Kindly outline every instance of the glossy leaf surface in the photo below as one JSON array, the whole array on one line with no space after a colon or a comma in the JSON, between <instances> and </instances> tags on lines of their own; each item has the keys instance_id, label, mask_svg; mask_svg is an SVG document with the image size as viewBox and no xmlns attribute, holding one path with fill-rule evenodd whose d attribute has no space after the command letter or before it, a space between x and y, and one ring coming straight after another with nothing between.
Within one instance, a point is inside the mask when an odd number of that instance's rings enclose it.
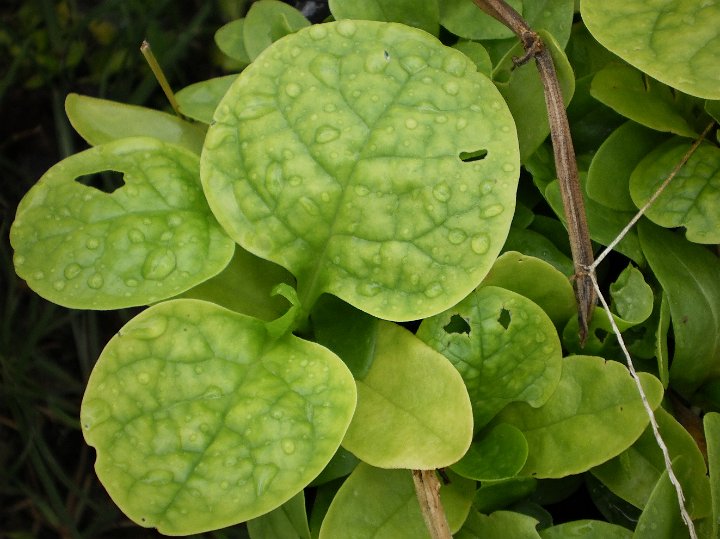
<instances>
[{"instance_id":1,"label":"glossy leaf surface","mask_svg":"<svg viewBox=\"0 0 720 539\"><path fill-rule=\"evenodd\" d=\"M546 404L539 408L533 408L524 403L512 403L498 415L496 420L514 425L522 431L528 441L529 453L522 474L540 478L557 478L583 472L619 454L630 446L643 432L649 421L634 383L627 370L622 364L588 356L570 356L564 360L561 382ZM639 373L652 408L658 407L663 394L662 386L658 380L645 373Z\"/></svg>"},{"instance_id":2,"label":"glossy leaf surface","mask_svg":"<svg viewBox=\"0 0 720 539\"><path fill-rule=\"evenodd\" d=\"M50 169L26 195L20 204L10 235L15 254L16 272L40 295L58 304L73 308L110 309L148 304L180 293L219 273L233 256L234 244L218 225L205 202L198 178L198 157L188 150L150 138L128 138L98 146L67 158ZM76 178L106 170L122 172L124 185L110 193L79 183Z\"/></svg>"},{"instance_id":3,"label":"glossy leaf surface","mask_svg":"<svg viewBox=\"0 0 720 539\"><path fill-rule=\"evenodd\" d=\"M581 0L581 11L583 20L591 33L601 44L631 64L655 78L686 93L709 99L720 99L720 64L716 61L720 54L720 5L714 2L688 2L680 0L658 0L654 2L628 2L624 0L606 0L602 2L591 0Z\"/></svg>"},{"instance_id":4,"label":"glossy leaf surface","mask_svg":"<svg viewBox=\"0 0 720 539\"><path fill-rule=\"evenodd\" d=\"M670 378L674 388L684 394L689 395L711 376L720 376L720 365L717 360L720 355L720 266L716 257L704 247L687 242L674 233L653 225L646 221L640 221L638 228L643 250L650 266L667 296L670 308L675 347L670 370Z\"/></svg>"},{"instance_id":5,"label":"glossy leaf surface","mask_svg":"<svg viewBox=\"0 0 720 539\"><path fill-rule=\"evenodd\" d=\"M413 0L367 0L360 2L353 0L329 0L329 7L335 20L347 19L380 21L387 22L396 22L424 30L429 33L437 36L439 29L439 15L438 0L426 0L420 3Z\"/></svg>"},{"instance_id":6,"label":"glossy leaf surface","mask_svg":"<svg viewBox=\"0 0 720 539\"><path fill-rule=\"evenodd\" d=\"M211 123L215 109L237 75L227 75L192 84L177 92L175 96L183 115L207 124Z\"/></svg>"},{"instance_id":7,"label":"glossy leaf surface","mask_svg":"<svg viewBox=\"0 0 720 539\"><path fill-rule=\"evenodd\" d=\"M418 337L450 360L463 377L472 402L476 428L480 428L489 422L497 412L510 402L524 401L536 407L546 402L557 386L562 363L560 344L556 331L547 315L533 302L511 291L496 287L488 286L479 288L457 305L445 312L423 321L417 333Z\"/></svg>"},{"instance_id":8,"label":"glossy leaf surface","mask_svg":"<svg viewBox=\"0 0 720 539\"><path fill-rule=\"evenodd\" d=\"M212 209L227 232L247 250L285 266L297 277L300 300L309 309L322 292L329 292L375 316L396 320L416 319L442 311L469 293L487 272L500 249L512 217L518 169L518 157L512 118L490 80L477 73L471 61L423 32L393 23L348 20L310 27L280 41L240 75L219 106L201 158L202 180ZM483 159L466 163L461 157L482 150Z\"/></svg>"},{"instance_id":9,"label":"glossy leaf surface","mask_svg":"<svg viewBox=\"0 0 720 539\"><path fill-rule=\"evenodd\" d=\"M667 228L682 226L686 228L686 238L693 242L707 244L720 243L720 161L720 150L717 146L708 143L701 144L646 213L647 217L655 223ZM646 156L638 165L630 178L630 192L633 200L638 207L644 205L673 170L690 148L692 143L673 139L660 146Z\"/></svg>"},{"instance_id":10,"label":"glossy leaf surface","mask_svg":"<svg viewBox=\"0 0 720 539\"><path fill-rule=\"evenodd\" d=\"M374 466L384 468L433 469L447 466L459 460L467 450L471 442L473 426L470 401L461 377L446 358L429 347L404 328L388 322L381 322L377 331L372 366L365 377L357 381L358 402L356 411L343 442L344 447L363 461Z\"/></svg>"},{"instance_id":11,"label":"glossy leaf surface","mask_svg":"<svg viewBox=\"0 0 720 539\"><path fill-rule=\"evenodd\" d=\"M272 339L264 323L199 300L174 300L151 307L130 321L106 346L90 377L81 410L81 421L85 438L97 451L96 472L115 502L135 522L167 534L187 534L220 528L262 515L290 499L323 469L339 445L356 405L353 378L339 358L326 349L288 334Z\"/></svg>"},{"instance_id":12,"label":"glossy leaf surface","mask_svg":"<svg viewBox=\"0 0 720 539\"><path fill-rule=\"evenodd\" d=\"M150 137L184 147L199 155L202 148L205 135L205 128L164 112L144 107L70 93L65 100L65 111L73 127L89 144L95 146L129 137Z\"/></svg>"}]
</instances>

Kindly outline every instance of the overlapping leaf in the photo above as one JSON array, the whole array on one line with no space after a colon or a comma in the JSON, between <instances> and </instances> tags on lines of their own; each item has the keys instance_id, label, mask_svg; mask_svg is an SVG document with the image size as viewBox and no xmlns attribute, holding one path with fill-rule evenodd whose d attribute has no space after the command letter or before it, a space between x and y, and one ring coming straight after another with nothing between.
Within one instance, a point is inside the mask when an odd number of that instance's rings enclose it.
<instances>
[{"instance_id":1,"label":"overlapping leaf","mask_svg":"<svg viewBox=\"0 0 720 539\"><path fill-rule=\"evenodd\" d=\"M238 75L228 75L226 76L214 78L190 85L177 92L175 96L182 114L189 117L207 124L211 123L214 112L218 104L230 86Z\"/></svg>"},{"instance_id":2,"label":"overlapping leaf","mask_svg":"<svg viewBox=\"0 0 720 539\"><path fill-rule=\"evenodd\" d=\"M419 28L437 36L439 32L439 15L438 0L427 0L419 3L414 0L367 0L360 2L353 0L329 0L330 10L335 20L349 19L360 20L367 20L402 23L412 27Z\"/></svg>"}]
</instances>

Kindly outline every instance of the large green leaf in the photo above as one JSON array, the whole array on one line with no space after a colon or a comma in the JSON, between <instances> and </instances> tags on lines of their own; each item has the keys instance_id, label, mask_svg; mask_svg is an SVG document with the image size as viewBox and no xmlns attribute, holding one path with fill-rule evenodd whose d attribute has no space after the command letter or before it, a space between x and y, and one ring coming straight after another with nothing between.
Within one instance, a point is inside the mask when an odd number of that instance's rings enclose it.
<instances>
[{"instance_id":1,"label":"large green leaf","mask_svg":"<svg viewBox=\"0 0 720 539\"><path fill-rule=\"evenodd\" d=\"M705 248L688 242L673 232L657 227L646 221L641 221L638 225L642 247L650 266L668 297L675 345L670 371L671 386L688 397L706 380L720 374L720 265L716 256Z\"/></svg>"},{"instance_id":2,"label":"large green leaf","mask_svg":"<svg viewBox=\"0 0 720 539\"><path fill-rule=\"evenodd\" d=\"M713 244L720 243L720 161L720 149L714 145L706 143L699 146L648 210L645 215L655 223L667 228L685 226L687 239L695 243ZM667 178L689 150L691 145L689 141L673 139L661 145L647 155L636 167L630 179L630 192L633 200L638 207L645 204L663 182Z\"/></svg>"},{"instance_id":3,"label":"large green leaf","mask_svg":"<svg viewBox=\"0 0 720 539\"><path fill-rule=\"evenodd\" d=\"M720 54L720 4L712 1L660 0L637 2L622 0L581 0L581 11L583 20L591 33L601 44L631 64L655 78L686 93L709 99L720 99L720 63L716 62Z\"/></svg>"},{"instance_id":4,"label":"large green leaf","mask_svg":"<svg viewBox=\"0 0 720 539\"><path fill-rule=\"evenodd\" d=\"M534 409L525 403L511 403L497 416L496 421L509 423L520 429L528 440L529 454L522 474L540 478L557 478L586 471L616 456L628 448L642 433L649 421L634 382L622 364L588 356L571 356L564 360L561 380L556 390L545 405ZM639 373L651 408L657 408L664 391L659 381L647 373Z\"/></svg>"},{"instance_id":5,"label":"large green leaf","mask_svg":"<svg viewBox=\"0 0 720 539\"><path fill-rule=\"evenodd\" d=\"M443 313L423 321L417 333L418 337L450 360L460 372L467 387L473 407L476 428L484 427L508 402L523 401L536 408L546 402L555 389L559 380L562 360L560 345L556 330L547 315L532 301L511 291L492 286L482 286L461 302Z\"/></svg>"},{"instance_id":6,"label":"large green leaf","mask_svg":"<svg viewBox=\"0 0 720 539\"><path fill-rule=\"evenodd\" d=\"M407 330L389 322L381 322L378 326L372 365L366 376L357 382L358 402L356 410L342 445L363 461L377 467L388 468L433 469L447 466L459 460L467 450L472 438L473 425L471 404L461 377L446 358L426 345Z\"/></svg>"},{"instance_id":7,"label":"large green leaf","mask_svg":"<svg viewBox=\"0 0 720 539\"><path fill-rule=\"evenodd\" d=\"M498 92L465 55L444 46L424 32L394 23L348 20L312 26L277 42L239 76L217 109L201 158L201 175L210 206L227 232L247 250L285 266L296 275L301 303L309 309L322 292L329 292L378 317L399 320L417 319L442 311L469 293L485 275L500 250L512 217L519 167L514 123Z\"/></svg>"},{"instance_id":8,"label":"large green leaf","mask_svg":"<svg viewBox=\"0 0 720 539\"><path fill-rule=\"evenodd\" d=\"M75 129L88 143L94 146L129 137L151 137L182 146L199 155L202 147L205 135L205 128L167 113L143 107L71 93L66 97L65 110L68 118Z\"/></svg>"},{"instance_id":9,"label":"large green leaf","mask_svg":"<svg viewBox=\"0 0 720 539\"><path fill-rule=\"evenodd\" d=\"M198 178L198 157L186 149L149 138L127 138L92 148L72 156L53 166L25 196L21 202L10 234L16 271L40 295L63 306L90 309L111 309L148 304L181 293L220 272L233 256L234 244L218 225L205 202ZM106 170L122 172L124 185L111 193L80 183L75 179Z\"/></svg>"},{"instance_id":10,"label":"large green leaf","mask_svg":"<svg viewBox=\"0 0 720 539\"><path fill-rule=\"evenodd\" d=\"M151 307L130 321L106 346L90 376L80 415L85 438L97 451L96 472L118 506L136 523L170 534L189 534L223 527L262 515L290 499L324 468L339 445L354 410L356 395L353 379L341 360L327 349L289 334L272 338L265 323L199 300L174 300Z\"/></svg>"},{"instance_id":11,"label":"large green leaf","mask_svg":"<svg viewBox=\"0 0 720 539\"><path fill-rule=\"evenodd\" d=\"M421 29L436 36L439 31L439 15L438 0L424 0L420 2L413 0L365 0L361 2L354 0L329 0L329 7L335 20L347 19L380 21L401 23Z\"/></svg>"}]
</instances>

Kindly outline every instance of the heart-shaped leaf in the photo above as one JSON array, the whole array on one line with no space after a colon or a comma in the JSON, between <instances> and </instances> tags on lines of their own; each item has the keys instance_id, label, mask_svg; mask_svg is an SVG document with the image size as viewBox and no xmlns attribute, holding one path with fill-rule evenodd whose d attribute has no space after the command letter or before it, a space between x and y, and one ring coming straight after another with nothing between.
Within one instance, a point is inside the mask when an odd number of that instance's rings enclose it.
<instances>
[{"instance_id":1,"label":"heart-shaped leaf","mask_svg":"<svg viewBox=\"0 0 720 539\"><path fill-rule=\"evenodd\" d=\"M297 277L300 302L310 309L322 292L329 292L374 316L396 320L416 319L442 311L469 293L487 272L502 245L512 217L519 166L514 123L499 93L464 54L446 47L424 32L394 23L347 20L310 27L277 42L240 75L219 105L201 157L201 176L211 208L229 235L249 251L285 266Z\"/></svg>"},{"instance_id":2,"label":"heart-shaped leaf","mask_svg":"<svg viewBox=\"0 0 720 539\"><path fill-rule=\"evenodd\" d=\"M26 195L20 203L10 236L15 253L16 272L40 295L63 306L88 309L110 309L149 304L178 294L219 273L229 263L235 246L216 222L205 201L198 177L198 157L184 148L149 138L125 138L75 154L52 167ZM81 183L75 179L106 170L122 172L124 185L110 193Z\"/></svg>"},{"instance_id":3,"label":"heart-shaped leaf","mask_svg":"<svg viewBox=\"0 0 720 539\"><path fill-rule=\"evenodd\" d=\"M484 426L507 404L514 401L526 401L532 406L540 406L551 396L560 378L561 362L561 348L554 325L541 308L528 299L508 290L487 285L478 289L461 302L447 311L423 321L417 333L418 337L450 360L463 377L472 401L476 429Z\"/></svg>"},{"instance_id":4,"label":"heart-shaped leaf","mask_svg":"<svg viewBox=\"0 0 720 539\"><path fill-rule=\"evenodd\" d=\"M380 468L434 469L447 466L459 460L467 450L472 438L473 425L470 401L461 377L446 358L426 345L407 330L389 322L380 322L374 348L375 353L371 368L364 378L357 381L358 399L357 408L342 445L363 461Z\"/></svg>"},{"instance_id":5,"label":"heart-shaped leaf","mask_svg":"<svg viewBox=\"0 0 720 539\"><path fill-rule=\"evenodd\" d=\"M653 2L638 2L623 0L582 0L581 5L582 18L591 34L604 46L631 64L655 78L686 93L709 99L720 99L720 64L717 60L720 55L720 4L713 2L699 2L679 0L660 0Z\"/></svg>"},{"instance_id":6,"label":"heart-shaped leaf","mask_svg":"<svg viewBox=\"0 0 720 539\"><path fill-rule=\"evenodd\" d=\"M323 347L288 334L272 338L265 323L199 300L174 300L151 307L130 321L106 346L91 374L80 413L85 439L97 450L96 473L118 506L135 522L172 535L197 533L238 523L262 515L290 499L320 472L338 448L354 410L356 394L352 376L338 357Z\"/></svg>"}]
</instances>

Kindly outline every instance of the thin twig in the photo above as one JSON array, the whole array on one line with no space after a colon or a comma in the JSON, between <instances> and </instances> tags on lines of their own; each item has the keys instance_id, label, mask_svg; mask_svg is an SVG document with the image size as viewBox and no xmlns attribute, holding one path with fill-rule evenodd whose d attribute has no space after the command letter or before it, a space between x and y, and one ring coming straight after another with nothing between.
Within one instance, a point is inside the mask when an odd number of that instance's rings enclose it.
<instances>
[{"instance_id":1,"label":"thin twig","mask_svg":"<svg viewBox=\"0 0 720 539\"><path fill-rule=\"evenodd\" d=\"M473 0L478 7L510 28L520 39L526 52L525 56L515 61L518 66L534 57L543 86L556 167L575 271L575 277L573 282L578 311L581 344L584 344L596 299L594 290L586 268L593 264L593 255L583 198L578 177L577 165L561 88L559 83L550 51L522 17L510 6L502 0Z\"/></svg>"},{"instance_id":2,"label":"thin twig","mask_svg":"<svg viewBox=\"0 0 720 539\"><path fill-rule=\"evenodd\" d=\"M412 470L412 474L417 497L419 502L424 521L432 539L451 539L451 535L446 517L439 495L440 483L436 474L435 470Z\"/></svg>"},{"instance_id":3,"label":"thin twig","mask_svg":"<svg viewBox=\"0 0 720 539\"><path fill-rule=\"evenodd\" d=\"M166 78L162 69L153 53L149 43L145 39L141 45L140 50L156 78L167 98L176 115L181 118L183 117L179 110L179 106L175 98L175 96Z\"/></svg>"}]
</instances>

